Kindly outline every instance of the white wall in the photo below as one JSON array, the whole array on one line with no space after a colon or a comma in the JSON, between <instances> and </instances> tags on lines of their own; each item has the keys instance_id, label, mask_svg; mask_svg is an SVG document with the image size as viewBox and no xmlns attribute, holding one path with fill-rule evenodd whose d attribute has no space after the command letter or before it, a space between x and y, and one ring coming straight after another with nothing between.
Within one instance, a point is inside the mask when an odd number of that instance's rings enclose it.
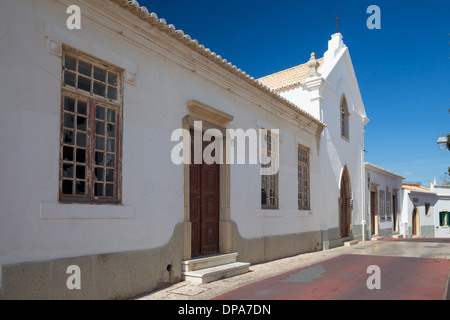
<instances>
[{"instance_id":1,"label":"white wall","mask_svg":"<svg viewBox=\"0 0 450 320\"><path fill-rule=\"evenodd\" d=\"M450 211L450 186L431 185L431 191L436 192L437 196L437 201L433 208L434 218L434 224L436 228L435 231L435 237L450 237L450 227L441 227L439 217L441 211Z\"/></svg>"},{"instance_id":2,"label":"white wall","mask_svg":"<svg viewBox=\"0 0 450 320\"><path fill-rule=\"evenodd\" d=\"M343 44L341 34L335 34L329 42L327 51L324 55L325 59L323 67L319 70L323 79L313 78L306 79L301 86L284 90L280 94L298 105L304 110L317 117L328 125L321 134L320 149L320 168L321 172L320 185L320 192L321 196L320 207L322 213L321 228L326 229L339 227L339 210L338 199L340 195L340 188L341 178L344 166L348 167L350 176L353 202L352 220L354 225L360 225L364 222L362 217L364 204L363 183L364 171L363 167L364 133L364 127L367 121L359 90L348 50ZM342 95L345 95L350 113L349 122L349 141L341 138L340 119L340 103Z\"/></svg>"},{"instance_id":3,"label":"white wall","mask_svg":"<svg viewBox=\"0 0 450 320\"><path fill-rule=\"evenodd\" d=\"M367 202L366 212L367 220L370 228L371 221L370 216L371 213L370 208L370 188L368 182L380 185L377 188L378 191L384 191L388 190L391 194L391 220L387 220L387 215L385 215L386 219L383 221L379 220L381 216L380 211L381 209L379 201L379 192L376 200L378 204L378 231L379 235L391 237L393 233L393 220L394 222L393 201L394 189L397 189L397 223L399 232L402 224L403 223L401 211L403 206L402 182L403 178L385 171L379 170L376 168L372 167L368 164L365 168L366 172L366 180L367 184L365 189ZM386 192L385 194L385 208L386 206Z\"/></svg>"},{"instance_id":4,"label":"white wall","mask_svg":"<svg viewBox=\"0 0 450 320\"><path fill-rule=\"evenodd\" d=\"M271 129L280 129L280 160L279 183L279 209L271 210L261 208L261 180L259 172L259 165L231 165L231 219L237 222L240 234L246 238L257 238L265 236L313 231L319 229L320 213L319 207L320 199L320 190L319 181L320 171L315 139L312 135L303 133L296 127L284 123L275 117L264 113L256 116L257 110L249 109L241 112L239 118L233 123L237 128L241 127L245 129L253 127ZM298 144L310 148L311 211L299 211L297 202L298 176L297 148Z\"/></svg>"},{"instance_id":5,"label":"white wall","mask_svg":"<svg viewBox=\"0 0 450 320\"><path fill-rule=\"evenodd\" d=\"M323 120L322 114L320 109L318 108L316 103L312 103L311 100L315 95L301 86L295 86L297 87L288 88L279 92L279 94L301 108L303 110L307 112L313 116L318 119Z\"/></svg>"},{"instance_id":6,"label":"white wall","mask_svg":"<svg viewBox=\"0 0 450 320\"><path fill-rule=\"evenodd\" d=\"M412 229L412 216L414 208L416 206L419 212L420 224L421 228L426 228L430 233L432 229L435 234L435 219L436 209L435 207L437 199L434 193L421 192L417 192L408 190L404 190L404 197L402 211L402 226L401 233L408 237L412 237L411 227ZM425 211L425 203L430 203L430 208L428 216ZM421 236L425 236L429 237L435 235L426 235L421 232Z\"/></svg>"},{"instance_id":7,"label":"white wall","mask_svg":"<svg viewBox=\"0 0 450 320\"><path fill-rule=\"evenodd\" d=\"M66 27L66 7L50 1L1 1L0 6L0 70L4 76L0 88L2 116L0 122L1 167L0 264L8 264L111 252L146 249L160 247L169 241L175 225L184 219L183 166L174 165L170 160L171 150L177 143L170 141L172 131L182 126L182 118L187 114L186 101L194 99L235 116L229 128L257 128L259 122L267 123L281 129L280 210L261 210L259 165L234 165L231 169L231 219L236 221L242 236L250 238L315 230L319 230L321 203L320 170L315 137L262 109L247 96L229 92L224 84L217 84L184 67L186 61L180 62L152 42L145 42L146 48L139 46L90 20L86 10L94 16L102 13L93 13L83 6L82 29L69 31ZM125 69L125 73L136 73L135 85L124 83L123 130L122 205L58 204L59 143L60 137L61 57L48 52L49 40L68 45ZM311 212L300 212L297 208L297 142L311 148Z\"/></svg>"},{"instance_id":8,"label":"white wall","mask_svg":"<svg viewBox=\"0 0 450 320\"><path fill-rule=\"evenodd\" d=\"M348 167L350 176L353 202L353 206L352 217L354 226L362 224L363 195L362 194L362 178L363 166L362 151L364 148L364 134L363 130L364 126L357 114L354 97L355 93L351 90L345 84L350 81L348 73L342 60L335 67L327 78L335 95L324 93L324 99L321 103L321 108L323 115L323 121L328 124L323 133L321 143L321 166L323 169L322 179L324 212L328 214L326 224L331 227L339 226L339 211L337 199L340 197L340 186L342 173L344 166ZM341 137L340 118L340 99L343 94L346 97L350 114L349 119L349 142Z\"/></svg>"},{"instance_id":9,"label":"white wall","mask_svg":"<svg viewBox=\"0 0 450 320\"><path fill-rule=\"evenodd\" d=\"M161 179L172 182L177 181L182 174L182 167L174 167L170 161L170 128L180 127L184 110L175 106L185 104L183 96L166 94L176 89L171 77L182 72L136 48L131 49L130 44L119 40L112 34L93 25L89 19L83 19L82 30L69 31L65 26L66 18L65 7L45 1L1 1L1 20L10 22L3 26L0 50L1 72L10 76L3 79L0 88L2 116L1 120L1 200L3 204L0 227L0 264L84 255L105 252L115 252L161 246L169 240L175 224L183 220L183 195L182 184L160 184ZM61 41L78 49L132 71L139 69L136 86L124 84L123 130L123 206L114 206L114 213L109 205L58 205L58 191L61 78L61 57L49 53L47 34L52 40ZM92 219L78 219L70 213L84 216ZM172 201L164 201L170 193Z\"/></svg>"}]
</instances>

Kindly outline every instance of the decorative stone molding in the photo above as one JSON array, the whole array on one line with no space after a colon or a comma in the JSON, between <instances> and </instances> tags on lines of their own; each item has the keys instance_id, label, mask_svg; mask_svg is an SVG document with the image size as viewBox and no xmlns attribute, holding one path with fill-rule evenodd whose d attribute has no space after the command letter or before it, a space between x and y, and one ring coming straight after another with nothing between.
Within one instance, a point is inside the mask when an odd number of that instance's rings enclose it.
<instances>
[{"instance_id":1,"label":"decorative stone molding","mask_svg":"<svg viewBox=\"0 0 450 320\"><path fill-rule=\"evenodd\" d=\"M126 71L125 76L125 82L129 83L127 84L135 85L136 83L136 81L137 73L133 72Z\"/></svg>"},{"instance_id":2,"label":"decorative stone molding","mask_svg":"<svg viewBox=\"0 0 450 320\"><path fill-rule=\"evenodd\" d=\"M56 41L52 39L48 39L48 52L57 56L61 56L62 54L62 49L61 42Z\"/></svg>"},{"instance_id":3,"label":"decorative stone molding","mask_svg":"<svg viewBox=\"0 0 450 320\"><path fill-rule=\"evenodd\" d=\"M187 107L191 115L205 120L219 125L223 125L233 120L235 117L224 112L214 108L195 100L191 100L187 102Z\"/></svg>"},{"instance_id":4,"label":"decorative stone molding","mask_svg":"<svg viewBox=\"0 0 450 320\"><path fill-rule=\"evenodd\" d=\"M379 184L375 183L370 183L370 191L375 192L379 191L378 190L378 188Z\"/></svg>"},{"instance_id":5,"label":"decorative stone molding","mask_svg":"<svg viewBox=\"0 0 450 320\"><path fill-rule=\"evenodd\" d=\"M310 60L307 62L307 66L310 68L307 78L314 77L318 77L321 75L318 73L318 69L320 65L320 64L316 59L314 51L313 53L312 51Z\"/></svg>"}]
</instances>

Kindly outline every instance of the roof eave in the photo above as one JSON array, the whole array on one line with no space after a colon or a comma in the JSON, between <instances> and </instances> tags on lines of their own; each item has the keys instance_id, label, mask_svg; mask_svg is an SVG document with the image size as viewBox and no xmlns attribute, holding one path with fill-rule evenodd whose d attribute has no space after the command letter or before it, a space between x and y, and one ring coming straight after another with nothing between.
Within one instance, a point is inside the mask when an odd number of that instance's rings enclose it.
<instances>
[{"instance_id":1,"label":"roof eave","mask_svg":"<svg viewBox=\"0 0 450 320\"><path fill-rule=\"evenodd\" d=\"M117 3L142 19L155 26L163 32L183 43L185 45L201 54L214 62L223 68L229 71L240 78L243 79L266 94L290 108L316 124L321 132L326 126L326 124L317 119L277 93L272 89L263 84L229 62L199 43L197 40L193 39L181 30L177 30L173 24L168 25L165 19L159 19L155 12L150 13L146 7L142 6L135 0L130 1L126 0L109 0L116 3Z\"/></svg>"}]
</instances>

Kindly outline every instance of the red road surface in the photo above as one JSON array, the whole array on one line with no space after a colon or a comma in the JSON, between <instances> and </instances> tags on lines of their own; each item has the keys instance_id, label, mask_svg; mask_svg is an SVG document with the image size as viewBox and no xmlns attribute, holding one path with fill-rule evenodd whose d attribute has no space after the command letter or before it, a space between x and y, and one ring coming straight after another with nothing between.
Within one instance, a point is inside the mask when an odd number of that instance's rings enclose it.
<instances>
[{"instance_id":1,"label":"red road surface","mask_svg":"<svg viewBox=\"0 0 450 320\"><path fill-rule=\"evenodd\" d=\"M412 299L425 300L442 300L446 291L447 283L450 270L450 260L441 259L362 255L343 255L303 268L295 270L241 287L215 298L217 300L240 300L244 299L257 300L389 300L408 300ZM373 273L366 273L369 265L376 265L380 267L381 289L368 289L366 282Z\"/></svg>"},{"instance_id":2,"label":"red road surface","mask_svg":"<svg viewBox=\"0 0 450 320\"><path fill-rule=\"evenodd\" d=\"M450 244L450 238L384 238L376 241L389 241L408 242L421 242L440 243L446 243Z\"/></svg>"}]
</instances>

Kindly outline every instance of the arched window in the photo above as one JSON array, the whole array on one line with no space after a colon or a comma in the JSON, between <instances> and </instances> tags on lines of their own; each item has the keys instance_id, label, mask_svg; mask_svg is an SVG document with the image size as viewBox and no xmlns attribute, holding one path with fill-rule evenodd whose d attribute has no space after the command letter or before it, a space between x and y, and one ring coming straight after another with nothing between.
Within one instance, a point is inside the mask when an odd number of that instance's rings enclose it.
<instances>
[{"instance_id":1,"label":"arched window","mask_svg":"<svg viewBox=\"0 0 450 320\"><path fill-rule=\"evenodd\" d=\"M345 96L343 96L341 100L340 109L340 115L341 133L341 137L348 140L349 138L349 115L348 108Z\"/></svg>"}]
</instances>

